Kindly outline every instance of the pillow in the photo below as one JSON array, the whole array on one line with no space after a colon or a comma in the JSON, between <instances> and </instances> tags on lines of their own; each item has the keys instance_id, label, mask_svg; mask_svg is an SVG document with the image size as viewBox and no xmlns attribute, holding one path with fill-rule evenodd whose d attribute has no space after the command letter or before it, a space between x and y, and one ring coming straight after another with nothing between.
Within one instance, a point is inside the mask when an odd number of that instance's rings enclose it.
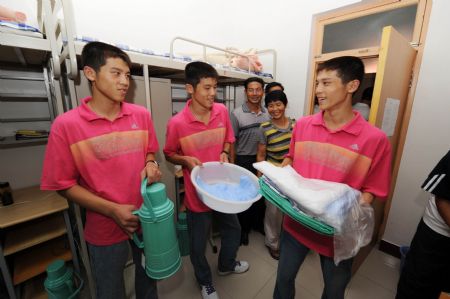
<instances>
[{"instance_id":1,"label":"pillow","mask_svg":"<svg viewBox=\"0 0 450 299\"><path fill-rule=\"evenodd\" d=\"M248 49L250 50L242 51L236 51L239 53L247 56L250 59L240 56L237 55L230 59L230 64L232 67L236 67L244 70L248 70L249 68L249 63L250 65L250 71L257 72L262 72L263 68L263 66L258 57L256 49Z\"/></svg>"},{"instance_id":2,"label":"pillow","mask_svg":"<svg viewBox=\"0 0 450 299\"><path fill-rule=\"evenodd\" d=\"M9 23L24 24L32 27L39 30L41 29L39 25L38 18L37 5L37 1L33 0L0 0L0 21L5 21L5 23Z\"/></svg>"}]
</instances>

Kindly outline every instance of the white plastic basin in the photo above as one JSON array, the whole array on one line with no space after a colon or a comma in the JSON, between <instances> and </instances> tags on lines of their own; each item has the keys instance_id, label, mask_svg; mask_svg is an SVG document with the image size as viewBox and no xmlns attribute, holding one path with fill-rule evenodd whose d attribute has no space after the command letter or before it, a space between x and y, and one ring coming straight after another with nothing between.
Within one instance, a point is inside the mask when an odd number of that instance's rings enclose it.
<instances>
[{"instance_id":1,"label":"white plastic basin","mask_svg":"<svg viewBox=\"0 0 450 299\"><path fill-rule=\"evenodd\" d=\"M250 178L255 187L259 190L258 178L252 173L244 168L230 163L210 162L205 162L202 167L196 166L191 172L191 180L196 190L199 197L205 205L216 211L232 214L242 212L248 209L255 202L261 198L260 193L255 197L242 201L237 201L222 199L207 192L200 187L197 183L197 179L198 177L204 182L208 184L221 183L226 183L239 184L241 176L246 176Z\"/></svg>"}]
</instances>

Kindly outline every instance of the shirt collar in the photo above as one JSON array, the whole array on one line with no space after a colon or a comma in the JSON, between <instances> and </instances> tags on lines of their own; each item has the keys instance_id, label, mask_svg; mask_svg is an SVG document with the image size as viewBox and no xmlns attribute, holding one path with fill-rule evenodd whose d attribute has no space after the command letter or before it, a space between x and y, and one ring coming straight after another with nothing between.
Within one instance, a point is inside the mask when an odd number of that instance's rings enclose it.
<instances>
[{"instance_id":1,"label":"shirt collar","mask_svg":"<svg viewBox=\"0 0 450 299\"><path fill-rule=\"evenodd\" d=\"M252 112L249 107L247 103L248 102L244 102L242 106L242 109L244 113L252 113ZM259 114L264 113L266 113L266 109L262 106L260 106L261 109Z\"/></svg>"},{"instance_id":2,"label":"shirt collar","mask_svg":"<svg viewBox=\"0 0 450 299\"><path fill-rule=\"evenodd\" d=\"M312 124L318 126L322 126L331 132L336 133L342 131L355 135L359 135L361 132L363 128L366 121L363 119L359 112L355 111L353 111L355 117L349 122L342 127L334 131L332 131L327 128L323 118L324 111L321 111L312 116Z\"/></svg>"},{"instance_id":3,"label":"shirt collar","mask_svg":"<svg viewBox=\"0 0 450 299\"><path fill-rule=\"evenodd\" d=\"M86 104L93 98L90 96L87 97L81 100L81 105L79 111L81 117L88 121L93 121L99 119L106 119L103 117L98 115L90 109L88 105ZM127 115L131 115L132 112L131 112L127 103L123 102L121 104L121 109L117 118L115 119L118 119L122 117Z\"/></svg>"},{"instance_id":4,"label":"shirt collar","mask_svg":"<svg viewBox=\"0 0 450 299\"><path fill-rule=\"evenodd\" d=\"M183 112L189 123L190 122L200 122L194 115L189 107L192 103L192 99L189 99L186 104L183 110ZM212 107L209 123L210 122L219 114L219 112L216 107L215 102Z\"/></svg>"}]
</instances>

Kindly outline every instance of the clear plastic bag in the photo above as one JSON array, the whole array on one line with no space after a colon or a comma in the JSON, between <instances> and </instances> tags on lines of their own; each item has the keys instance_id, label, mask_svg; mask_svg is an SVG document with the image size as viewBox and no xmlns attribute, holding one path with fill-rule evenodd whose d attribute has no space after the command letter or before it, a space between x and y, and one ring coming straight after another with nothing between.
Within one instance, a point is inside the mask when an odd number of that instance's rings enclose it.
<instances>
[{"instance_id":1,"label":"clear plastic bag","mask_svg":"<svg viewBox=\"0 0 450 299\"><path fill-rule=\"evenodd\" d=\"M361 205L359 201L361 194L359 191L350 187L348 191L342 194L331 203L324 209L323 213L314 215L320 220L333 227L335 230L333 241L334 241L334 261L336 265L341 261L355 256L361 248L369 244L372 238L374 227L374 210L370 205L366 204Z\"/></svg>"},{"instance_id":2,"label":"clear plastic bag","mask_svg":"<svg viewBox=\"0 0 450 299\"><path fill-rule=\"evenodd\" d=\"M355 200L351 208L341 224L340 228L335 230L334 241L334 261L336 265L341 261L355 256L361 248L367 245L371 242L374 228L374 211L371 205L365 204L359 204L359 200Z\"/></svg>"}]
</instances>

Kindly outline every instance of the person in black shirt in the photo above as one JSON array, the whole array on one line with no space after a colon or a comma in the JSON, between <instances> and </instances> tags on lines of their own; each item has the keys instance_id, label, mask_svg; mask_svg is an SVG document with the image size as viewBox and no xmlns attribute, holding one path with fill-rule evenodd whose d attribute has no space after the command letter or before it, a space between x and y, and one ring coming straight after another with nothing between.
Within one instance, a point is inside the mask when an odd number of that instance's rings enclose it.
<instances>
[{"instance_id":1,"label":"person in black shirt","mask_svg":"<svg viewBox=\"0 0 450 299\"><path fill-rule=\"evenodd\" d=\"M441 292L450 292L450 177L450 150L438 163L428 176L422 186L424 190L430 193L430 197L423 216L419 224L406 257L404 266L398 284L396 299L408 298L427 299L439 298Z\"/></svg>"}]
</instances>

